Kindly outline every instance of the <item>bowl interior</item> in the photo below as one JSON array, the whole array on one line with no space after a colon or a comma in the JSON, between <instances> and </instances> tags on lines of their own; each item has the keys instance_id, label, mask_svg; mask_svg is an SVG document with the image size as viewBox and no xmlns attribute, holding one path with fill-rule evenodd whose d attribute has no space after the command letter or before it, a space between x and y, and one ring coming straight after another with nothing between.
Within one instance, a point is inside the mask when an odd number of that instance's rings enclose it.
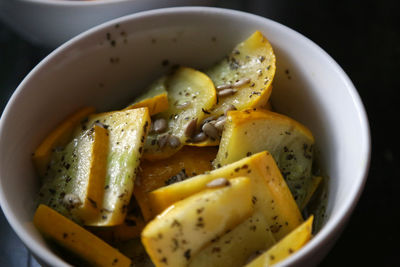
<instances>
[{"instance_id":1,"label":"bowl interior","mask_svg":"<svg viewBox=\"0 0 400 267\"><path fill-rule=\"evenodd\" d=\"M88 31L59 48L36 67L22 83L12 97L5 110L1 120L0 143L0 196L2 207L10 223L23 241L38 257L49 263L62 265L61 259L51 253L31 223L34 211L33 201L38 191L39 184L31 162L31 153L51 129L68 114L83 106L93 105L102 111L121 108L142 91L147 84L176 64L189 66L200 69L211 65L221 59L238 43L245 39L258 29L271 41L277 56L277 70L272 98L273 104L279 111L295 118L310 128L314 134L321 164L330 178L326 225L306 247L303 253L292 257L291 261L300 260L314 252L317 246L332 238L333 233L342 225L351 211L361 191L369 159L369 140L368 125L362 104L350 81L337 64L322 50L303 36L273 21L240 12L210 8L172 8L141 13L118 19Z\"/></svg>"}]
</instances>

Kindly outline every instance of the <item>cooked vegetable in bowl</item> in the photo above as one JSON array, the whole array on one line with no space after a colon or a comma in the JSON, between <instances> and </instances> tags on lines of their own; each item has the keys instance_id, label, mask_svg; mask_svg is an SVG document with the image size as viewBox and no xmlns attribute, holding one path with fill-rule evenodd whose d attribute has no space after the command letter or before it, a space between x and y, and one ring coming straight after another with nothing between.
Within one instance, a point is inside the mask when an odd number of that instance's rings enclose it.
<instances>
[{"instance_id":1,"label":"cooked vegetable in bowl","mask_svg":"<svg viewBox=\"0 0 400 267\"><path fill-rule=\"evenodd\" d=\"M271 43L257 30L247 39L236 46L231 53L214 66L202 71L182 66L174 68L151 84L144 94L121 110L99 113L90 107L79 110L70 116L46 137L33 154L33 160L42 181L34 224L43 235L84 260L95 265L115 265L119 266L138 265L151 261L156 266L261 266L278 262L298 250L311 238L313 215L303 218L301 212L307 205L323 178L313 183L314 138L310 130L295 120L271 110L269 103L276 66L276 60ZM140 239L146 252L145 257L136 257L129 253L117 252L122 243L134 242Z\"/></svg>"},{"instance_id":2,"label":"cooked vegetable in bowl","mask_svg":"<svg viewBox=\"0 0 400 267\"><path fill-rule=\"evenodd\" d=\"M42 264L52 266L133 264L146 266L171 264L212 265L240 265L279 261L278 265L298 265L313 266L325 255L339 234L352 211L362 190L369 154L367 121L362 105L351 82L338 65L316 45L299 34L275 22L246 13L222 9L186 7L153 11L127 16L99 26L77 37L56 50L38 65L24 80L12 96L1 118L0 128L0 202L6 218L23 242Z\"/></svg>"}]
</instances>

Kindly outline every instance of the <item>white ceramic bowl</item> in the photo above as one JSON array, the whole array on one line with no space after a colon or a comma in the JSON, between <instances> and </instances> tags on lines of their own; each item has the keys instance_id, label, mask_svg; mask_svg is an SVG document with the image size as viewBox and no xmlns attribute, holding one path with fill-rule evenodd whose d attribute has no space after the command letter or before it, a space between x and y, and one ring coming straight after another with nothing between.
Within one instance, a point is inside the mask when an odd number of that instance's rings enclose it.
<instances>
[{"instance_id":1,"label":"white ceramic bowl","mask_svg":"<svg viewBox=\"0 0 400 267\"><path fill-rule=\"evenodd\" d=\"M38 191L38 180L31 162L31 153L48 132L69 113L84 105L94 105L102 111L120 107L141 91L143 87L166 69L161 63L166 59L172 64L188 65L197 68L209 66L224 56L239 42L245 39L257 29L266 35L274 47L277 57L277 74L274 82L273 103L278 110L291 116L308 126L315 135L317 146L321 152L319 159L330 178L326 223L320 232L300 251L281 264L311 266L321 260L338 237L357 202L366 179L370 155L370 139L368 122L363 105L351 81L334 60L314 43L298 33L282 25L262 17L236 11L212 8L191 7L154 10L120 18L94 28L65 43L46 58L24 79L11 98L1 119L0 138L0 201L8 221L24 243L41 261L54 266L66 266L65 262L53 253L33 226L31 222L34 211L33 201Z\"/></svg>"},{"instance_id":2,"label":"white ceramic bowl","mask_svg":"<svg viewBox=\"0 0 400 267\"><path fill-rule=\"evenodd\" d=\"M50 48L54 48L78 34L96 25L121 16L130 14L141 11L159 8L172 7L176 6L211 5L215 3L215 0L0 0L0 19L24 38L32 43Z\"/></svg>"}]
</instances>

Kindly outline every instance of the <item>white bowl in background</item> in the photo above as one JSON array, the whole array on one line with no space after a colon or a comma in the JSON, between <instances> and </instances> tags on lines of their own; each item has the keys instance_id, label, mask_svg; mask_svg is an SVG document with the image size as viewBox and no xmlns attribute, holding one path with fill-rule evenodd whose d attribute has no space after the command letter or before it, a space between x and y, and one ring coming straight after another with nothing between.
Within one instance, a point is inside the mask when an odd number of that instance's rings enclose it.
<instances>
[{"instance_id":1,"label":"white bowl in background","mask_svg":"<svg viewBox=\"0 0 400 267\"><path fill-rule=\"evenodd\" d=\"M314 134L317 146L320 151L319 161L330 178L326 221L324 226L307 245L280 265L294 265L311 266L319 262L338 238L355 206L365 184L370 158L370 136L368 122L364 108L359 96L351 81L336 62L318 46L302 35L276 22L247 13L224 9L200 7L183 7L148 11L119 18L96 27L78 36L59 47L34 68L18 87L6 106L0 124L0 202L7 219L19 237L40 261L55 266L66 266L67 262L55 255L31 223L34 211L33 200L38 192L39 183L31 161L31 153L50 130L68 114L85 105L94 105L100 110L108 110L122 106L142 91L143 87L168 68L161 63L168 59L169 65L178 64L199 68L209 66L223 57L238 43L245 39L256 30L260 30L272 43L277 57L277 70L272 97L273 104L278 111L293 117L308 126Z\"/></svg>"},{"instance_id":2,"label":"white bowl in background","mask_svg":"<svg viewBox=\"0 0 400 267\"><path fill-rule=\"evenodd\" d=\"M142 11L160 8L179 6L194 6L213 5L216 0L0 0L0 19L25 39L35 44L50 48L55 48L76 35L94 26L118 17Z\"/></svg>"}]
</instances>

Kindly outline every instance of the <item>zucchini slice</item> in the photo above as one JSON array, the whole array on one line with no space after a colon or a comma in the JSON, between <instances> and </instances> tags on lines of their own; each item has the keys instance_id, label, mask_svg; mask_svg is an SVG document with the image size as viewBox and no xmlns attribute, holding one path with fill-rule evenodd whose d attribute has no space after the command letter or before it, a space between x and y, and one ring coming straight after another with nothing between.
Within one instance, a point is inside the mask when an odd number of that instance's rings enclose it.
<instances>
[{"instance_id":1,"label":"zucchini slice","mask_svg":"<svg viewBox=\"0 0 400 267\"><path fill-rule=\"evenodd\" d=\"M275 66L276 59L271 45L267 39L263 36L261 32L256 31L246 40L236 46L230 54L214 66L204 72L210 77L219 93L217 105L211 111L211 115L217 117L223 114L228 107L232 105L239 110L262 106L266 104L270 96L272 89L271 84L275 75L276 65ZM223 90L231 90L237 91L235 93L221 96Z\"/></svg>"},{"instance_id":2,"label":"zucchini slice","mask_svg":"<svg viewBox=\"0 0 400 267\"><path fill-rule=\"evenodd\" d=\"M107 173L104 186L104 198L101 204L101 217L95 222L89 225L106 226L113 226L123 223L127 212L128 205L132 195L134 183L140 162L141 155L143 151L144 144L150 125L150 119L147 107L134 109L97 114L90 116L88 122L82 126L83 128L90 127L90 125L101 124L108 129L109 133L110 147L107 160Z\"/></svg>"},{"instance_id":3,"label":"zucchini slice","mask_svg":"<svg viewBox=\"0 0 400 267\"><path fill-rule=\"evenodd\" d=\"M108 130L98 125L94 125L88 130L83 131L62 149L55 150L52 155L52 159L44 179L44 183L39 193L39 202L48 205L62 214L82 224L90 223L97 220L99 216L104 194L104 184L106 173L106 167L109 145L109 138Z\"/></svg>"},{"instance_id":4,"label":"zucchini slice","mask_svg":"<svg viewBox=\"0 0 400 267\"><path fill-rule=\"evenodd\" d=\"M149 193L148 197L153 211L155 215L160 213L171 205L180 200L192 195L205 189L207 184L213 180L222 177L229 179L242 176L246 176L251 180L252 192L252 199L255 211L260 211L265 217L270 229L276 240L279 240L294 229L304 221L297 205L272 156L268 152L264 151L225 166L202 175L199 175L171 185L163 187Z\"/></svg>"},{"instance_id":5,"label":"zucchini slice","mask_svg":"<svg viewBox=\"0 0 400 267\"><path fill-rule=\"evenodd\" d=\"M254 214L229 232L223 235L198 253L189 264L190 267L218 267L222 266L237 267L243 266L250 257L259 251L265 251L276 243L274 236L271 232L263 214L259 212L255 212Z\"/></svg>"},{"instance_id":6,"label":"zucchini slice","mask_svg":"<svg viewBox=\"0 0 400 267\"><path fill-rule=\"evenodd\" d=\"M297 251L301 248L311 239L312 235L312 230L313 216L310 216L304 223L294 230L283 239L268 250L246 265L246 267L258 267L271 266L285 259Z\"/></svg>"},{"instance_id":7,"label":"zucchini slice","mask_svg":"<svg viewBox=\"0 0 400 267\"><path fill-rule=\"evenodd\" d=\"M311 188L313 156L314 138L310 130L298 122L284 115L262 109L250 109L242 111L230 111L225 126L222 136L217 157L213 163L215 167L222 166L236 161L250 155L266 150L270 152L274 158L292 193L299 207L302 207L308 192Z\"/></svg>"},{"instance_id":8,"label":"zucchini slice","mask_svg":"<svg viewBox=\"0 0 400 267\"><path fill-rule=\"evenodd\" d=\"M33 221L36 228L46 237L54 241L63 247L77 255L94 266L124 266L128 267L132 264L130 259L122 254L117 250L96 236L75 223L45 205L40 205L35 213Z\"/></svg>"},{"instance_id":9,"label":"zucchini slice","mask_svg":"<svg viewBox=\"0 0 400 267\"><path fill-rule=\"evenodd\" d=\"M164 132L151 132L147 138L143 158L150 160L155 160L169 157L178 151L190 138L187 133L188 126L194 130L197 129L206 114L205 111L213 106L216 102L216 94L214 86L212 82L208 76L201 72L187 67L181 67L173 74L166 78L165 82L168 93L168 97L169 107L167 111L158 114L153 117L153 123L157 120L165 120L167 124Z\"/></svg>"},{"instance_id":10,"label":"zucchini slice","mask_svg":"<svg viewBox=\"0 0 400 267\"><path fill-rule=\"evenodd\" d=\"M252 214L253 210L253 205L251 199L251 191L250 180L244 176L236 179L231 179L228 183L224 183L221 187L209 188L174 204L162 214L158 216L146 226L142 233L142 241L149 255L156 266L186 266L189 262L200 250L214 239L220 236L227 231L232 229Z\"/></svg>"}]
</instances>

